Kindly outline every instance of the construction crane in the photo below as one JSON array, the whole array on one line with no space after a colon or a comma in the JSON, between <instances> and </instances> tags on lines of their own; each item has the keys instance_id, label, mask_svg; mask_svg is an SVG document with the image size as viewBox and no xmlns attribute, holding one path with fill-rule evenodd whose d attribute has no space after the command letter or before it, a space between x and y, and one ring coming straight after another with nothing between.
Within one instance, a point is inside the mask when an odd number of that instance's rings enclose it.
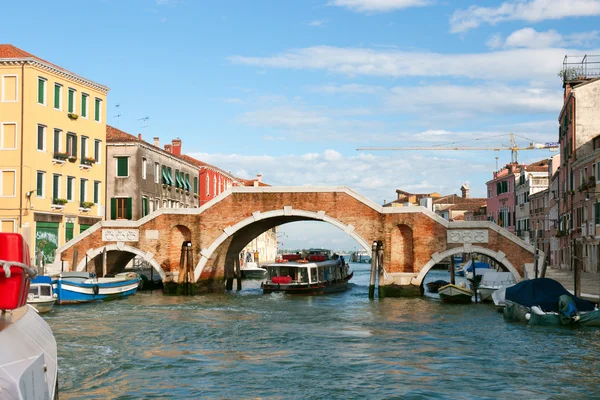
<instances>
[{"instance_id":1,"label":"construction crane","mask_svg":"<svg viewBox=\"0 0 600 400\"><path fill-rule=\"evenodd\" d=\"M518 163L518 150L540 150L547 149L550 151L559 151L559 142L535 143L529 139L523 137L523 138L531 141L527 147L519 147L516 142L514 136L519 136L509 133L510 143L508 146L498 147L444 147L440 146L424 147L365 147L357 148L357 151L412 151L416 150L433 151L445 151L452 150L457 151L468 150L491 151L496 151L511 150L511 163ZM475 140L489 139L491 137L504 136L506 135L496 135L496 136L474 139Z\"/></svg>"}]
</instances>

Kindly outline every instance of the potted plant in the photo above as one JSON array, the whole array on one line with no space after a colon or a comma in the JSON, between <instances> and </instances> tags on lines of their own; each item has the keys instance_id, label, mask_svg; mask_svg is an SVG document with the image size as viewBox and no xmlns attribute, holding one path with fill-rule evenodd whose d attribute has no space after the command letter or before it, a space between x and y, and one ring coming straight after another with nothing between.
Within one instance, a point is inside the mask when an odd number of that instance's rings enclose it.
<instances>
[{"instance_id":1,"label":"potted plant","mask_svg":"<svg viewBox=\"0 0 600 400\"><path fill-rule=\"evenodd\" d=\"M97 160L93 157L86 157L82 159L82 164L89 165L93 165L96 161Z\"/></svg>"},{"instance_id":2,"label":"potted plant","mask_svg":"<svg viewBox=\"0 0 600 400\"><path fill-rule=\"evenodd\" d=\"M68 118L70 118L72 120L76 120L80 117L77 114L73 113L68 113Z\"/></svg>"},{"instance_id":3,"label":"potted plant","mask_svg":"<svg viewBox=\"0 0 600 400\"><path fill-rule=\"evenodd\" d=\"M69 154L65 152L56 152L53 154L53 158L59 160L66 160L69 158Z\"/></svg>"},{"instance_id":4,"label":"potted plant","mask_svg":"<svg viewBox=\"0 0 600 400\"><path fill-rule=\"evenodd\" d=\"M167 185L166 184L162 184L162 188L165 189L167 188Z\"/></svg>"},{"instance_id":5,"label":"potted plant","mask_svg":"<svg viewBox=\"0 0 600 400\"><path fill-rule=\"evenodd\" d=\"M585 182L581 184L578 189L579 192L583 192L583 191L587 190L587 182L586 184Z\"/></svg>"},{"instance_id":6,"label":"potted plant","mask_svg":"<svg viewBox=\"0 0 600 400\"><path fill-rule=\"evenodd\" d=\"M198 194L194 193L194 198L198 198L199 197Z\"/></svg>"},{"instance_id":7,"label":"potted plant","mask_svg":"<svg viewBox=\"0 0 600 400\"><path fill-rule=\"evenodd\" d=\"M77 157L73 156L69 156L68 159L69 162L73 163L77 161Z\"/></svg>"},{"instance_id":8,"label":"potted plant","mask_svg":"<svg viewBox=\"0 0 600 400\"><path fill-rule=\"evenodd\" d=\"M590 188L595 188L596 184L596 178L594 176L590 176L588 179L587 187Z\"/></svg>"},{"instance_id":9,"label":"potted plant","mask_svg":"<svg viewBox=\"0 0 600 400\"><path fill-rule=\"evenodd\" d=\"M65 205L68 201L67 199L56 198L54 199L53 200L53 204L56 205L61 205L61 206Z\"/></svg>"},{"instance_id":10,"label":"potted plant","mask_svg":"<svg viewBox=\"0 0 600 400\"><path fill-rule=\"evenodd\" d=\"M85 201L87 202L81 202L80 206L85 209L89 209L95 205L95 203Z\"/></svg>"}]
</instances>

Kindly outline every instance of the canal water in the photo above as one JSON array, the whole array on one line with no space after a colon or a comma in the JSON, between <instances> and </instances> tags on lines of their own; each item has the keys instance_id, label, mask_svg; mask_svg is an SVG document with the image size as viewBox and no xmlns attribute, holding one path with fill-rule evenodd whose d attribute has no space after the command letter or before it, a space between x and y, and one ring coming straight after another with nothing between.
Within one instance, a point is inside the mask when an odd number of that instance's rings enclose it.
<instances>
[{"instance_id":1,"label":"canal water","mask_svg":"<svg viewBox=\"0 0 600 400\"><path fill-rule=\"evenodd\" d=\"M45 317L53 329L58 343L60 399L145 399L149 398L266 399L476 399L600 398L600 330L536 327L507 322L489 305L447 305L432 297L368 301L369 265L354 264L355 275L350 289L343 293L317 297L291 297L279 294L262 295L259 282L244 281L244 291L188 298L163 296L160 292L140 293L127 299L105 303L58 307ZM431 271L426 280L444 279L445 271Z\"/></svg>"}]
</instances>

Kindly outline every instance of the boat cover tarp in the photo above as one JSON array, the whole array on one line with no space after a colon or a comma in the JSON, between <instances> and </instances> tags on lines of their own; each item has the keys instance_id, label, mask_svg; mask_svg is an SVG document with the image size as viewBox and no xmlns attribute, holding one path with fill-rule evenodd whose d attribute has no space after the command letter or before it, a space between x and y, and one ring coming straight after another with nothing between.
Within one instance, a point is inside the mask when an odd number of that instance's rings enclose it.
<instances>
[{"instance_id":1,"label":"boat cover tarp","mask_svg":"<svg viewBox=\"0 0 600 400\"><path fill-rule=\"evenodd\" d=\"M52 279L50 276L40 275L39 275L35 277L37 278L31 279L31 284L50 284L52 283Z\"/></svg>"},{"instance_id":2,"label":"boat cover tarp","mask_svg":"<svg viewBox=\"0 0 600 400\"><path fill-rule=\"evenodd\" d=\"M526 307L539 306L542 310L559 312L559 299L561 295L567 295L573 298L574 303L579 311L590 311L594 310L594 304L586 300L578 298L572 295L557 281L547 278L537 278L539 279L526 280L506 289L505 299Z\"/></svg>"},{"instance_id":3,"label":"boat cover tarp","mask_svg":"<svg viewBox=\"0 0 600 400\"><path fill-rule=\"evenodd\" d=\"M500 272L491 270L485 272L481 281L480 286L499 287L503 286L507 286L516 282L514 277L511 272Z\"/></svg>"},{"instance_id":4,"label":"boat cover tarp","mask_svg":"<svg viewBox=\"0 0 600 400\"><path fill-rule=\"evenodd\" d=\"M478 269L489 269L490 267L491 266L487 263L482 262L478 261L475 261L475 268ZM473 271L473 267L471 261L467 262L470 263L465 270L468 272L472 272Z\"/></svg>"}]
</instances>

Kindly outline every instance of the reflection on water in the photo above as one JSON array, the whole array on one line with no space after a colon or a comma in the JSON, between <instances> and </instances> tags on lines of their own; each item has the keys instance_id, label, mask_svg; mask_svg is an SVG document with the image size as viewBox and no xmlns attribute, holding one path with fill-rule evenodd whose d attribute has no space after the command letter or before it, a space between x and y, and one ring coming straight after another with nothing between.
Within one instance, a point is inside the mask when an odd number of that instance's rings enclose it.
<instances>
[{"instance_id":1,"label":"reflection on water","mask_svg":"<svg viewBox=\"0 0 600 400\"><path fill-rule=\"evenodd\" d=\"M60 399L114 398L133 399L157 397L174 398L270 398L274 399L419 398L579 398L600 396L597 382L600 377L600 335L598 330L551 327L532 327L504 322L501 315L488 305L445 305L434 295L425 298L368 300L369 265L356 264L352 288L344 293L315 297L292 297L280 294L262 295L259 281L244 281L243 292L190 298L161 296L160 292L142 293L125 300L71 307L58 307L45 317L52 327L59 345ZM432 271L425 281L448 278L444 271Z\"/></svg>"}]
</instances>

